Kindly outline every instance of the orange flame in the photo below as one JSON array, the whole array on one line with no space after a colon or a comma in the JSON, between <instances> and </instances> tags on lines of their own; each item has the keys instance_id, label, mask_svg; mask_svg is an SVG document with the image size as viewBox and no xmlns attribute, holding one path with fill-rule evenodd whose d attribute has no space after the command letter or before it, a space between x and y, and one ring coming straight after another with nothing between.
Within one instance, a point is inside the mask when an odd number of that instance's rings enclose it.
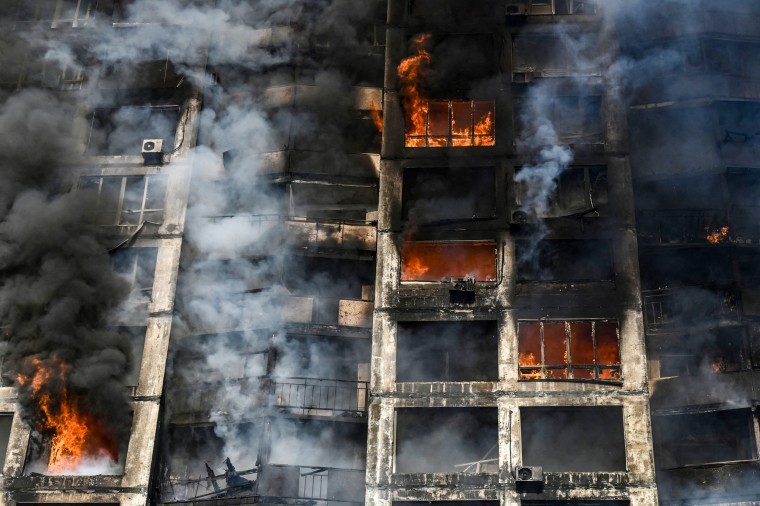
<instances>
[{"instance_id":1,"label":"orange flame","mask_svg":"<svg viewBox=\"0 0 760 506\"><path fill-rule=\"evenodd\" d=\"M519 364L521 367L526 366L539 366L539 363L534 353L519 353ZM520 379L542 379L542 373L540 368L532 369L520 369Z\"/></svg>"},{"instance_id":2,"label":"orange flame","mask_svg":"<svg viewBox=\"0 0 760 506\"><path fill-rule=\"evenodd\" d=\"M370 116L373 123L378 132L382 134L383 126L383 119L382 112L379 106L373 101L372 102L370 108Z\"/></svg>"},{"instance_id":3,"label":"orange flame","mask_svg":"<svg viewBox=\"0 0 760 506\"><path fill-rule=\"evenodd\" d=\"M719 228L721 229L711 231L710 227L705 227L705 231L707 232L706 240L712 244L717 244L723 241L727 236L729 230L729 226L723 226Z\"/></svg>"},{"instance_id":4,"label":"orange flame","mask_svg":"<svg viewBox=\"0 0 760 506\"><path fill-rule=\"evenodd\" d=\"M53 357L50 364L45 364L39 359L34 357L29 359L36 372L30 377L19 374L16 379L20 385L29 385L38 410L39 420L37 430L44 434L51 434L48 471L54 474L62 474L76 470L83 458L103 459L108 458L114 462L118 461L118 445L115 438L109 433L100 419L84 410L79 399L69 393L66 382L70 366ZM56 389L55 384L62 385Z\"/></svg>"},{"instance_id":5,"label":"orange flame","mask_svg":"<svg viewBox=\"0 0 760 506\"><path fill-rule=\"evenodd\" d=\"M492 241L405 241L401 253L402 270L401 275L401 281L440 281L448 279L462 279L469 276L473 277L476 281L494 281L496 277L496 244Z\"/></svg>"},{"instance_id":6,"label":"orange flame","mask_svg":"<svg viewBox=\"0 0 760 506\"><path fill-rule=\"evenodd\" d=\"M429 105L423 91L423 85L426 74L431 61L431 55L425 48L426 43L431 39L431 33L416 36L412 42L415 54L403 60L397 68L397 74L401 81L401 90L403 98L403 105L406 117L406 145L410 147L424 147L425 143L424 138L426 131L426 121Z\"/></svg>"}]
</instances>

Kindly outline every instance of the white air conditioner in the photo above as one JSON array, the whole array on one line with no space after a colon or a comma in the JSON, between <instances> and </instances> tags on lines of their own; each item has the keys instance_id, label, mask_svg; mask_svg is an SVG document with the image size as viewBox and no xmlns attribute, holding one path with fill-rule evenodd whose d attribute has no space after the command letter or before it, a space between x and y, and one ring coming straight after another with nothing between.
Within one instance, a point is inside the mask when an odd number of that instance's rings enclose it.
<instances>
[{"instance_id":1,"label":"white air conditioner","mask_svg":"<svg viewBox=\"0 0 760 506\"><path fill-rule=\"evenodd\" d=\"M516 482L543 482L543 474L541 466L522 466L515 469L515 478Z\"/></svg>"},{"instance_id":2,"label":"white air conditioner","mask_svg":"<svg viewBox=\"0 0 760 506\"><path fill-rule=\"evenodd\" d=\"M523 16L527 14L527 9L525 4L521 3L509 3L506 7L506 12L507 16Z\"/></svg>"},{"instance_id":3,"label":"white air conditioner","mask_svg":"<svg viewBox=\"0 0 760 506\"><path fill-rule=\"evenodd\" d=\"M163 139L144 139L142 143L142 154L145 164L161 164L163 161Z\"/></svg>"}]
</instances>

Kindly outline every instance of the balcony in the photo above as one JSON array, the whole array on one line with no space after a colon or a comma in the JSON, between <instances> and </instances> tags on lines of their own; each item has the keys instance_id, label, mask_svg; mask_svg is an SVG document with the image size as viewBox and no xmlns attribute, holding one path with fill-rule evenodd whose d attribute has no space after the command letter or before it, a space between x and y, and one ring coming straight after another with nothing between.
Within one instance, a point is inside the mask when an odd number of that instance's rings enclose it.
<instances>
[{"instance_id":1,"label":"balcony","mask_svg":"<svg viewBox=\"0 0 760 506\"><path fill-rule=\"evenodd\" d=\"M311 220L300 218L290 218L285 223L286 233L298 246L309 249L351 249L367 251L376 251L376 226L366 223L356 223L334 222Z\"/></svg>"},{"instance_id":2,"label":"balcony","mask_svg":"<svg viewBox=\"0 0 760 506\"><path fill-rule=\"evenodd\" d=\"M722 290L714 291L694 287L678 289L664 288L642 291L645 316L645 329L648 336L672 333L702 326L708 327L737 324L740 322L739 299L738 293L732 290Z\"/></svg>"},{"instance_id":3,"label":"balcony","mask_svg":"<svg viewBox=\"0 0 760 506\"><path fill-rule=\"evenodd\" d=\"M283 411L301 415L326 416L342 416L361 417L366 414L368 399L368 382L364 382L324 379L300 378L276 378L272 385L272 392L273 404Z\"/></svg>"},{"instance_id":4,"label":"balcony","mask_svg":"<svg viewBox=\"0 0 760 506\"><path fill-rule=\"evenodd\" d=\"M717 244L729 241L731 228L726 212L721 209L679 209L677 210L645 210L638 213L637 220L638 236L642 244L655 245L702 245ZM726 226L726 233L721 232Z\"/></svg>"},{"instance_id":5,"label":"balcony","mask_svg":"<svg viewBox=\"0 0 760 506\"><path fill-rule=\"evenodd\" d=\"M282 319L287 323L299 323L321 325L335 325L366 328L371 327L374 307L374 302L365 300L302 296L290 296L284 298L282 302Z\"/></svg>"},{"instance_id":6,"label":"balcony","mask_svg":"<svg viewBox=\"0 0 760 506\"><path fill-rule=\"evenodd\" d=\"M652 385L651 406L653 410L665 410L681 406L695 406L718 405L728 403L745 404L748 399L757 398L760 387L760 378L751 370L729 373L709 373L693 376L683 376L664 378L654 381Z\"/></svg>"},{"instance_id":7,"label":"balcony","mask_svg":"<svg viewBox=\"0 0 760 506\"><path fill-rule=\"evenodd\" d=\"M258 489L260 497L309 500L315 501L363 503L365 490L364 483L365 471L356 469L344 469L325 467L309 467L278 465L266 465L261 468Z\"/></svg>"}]
</instances>

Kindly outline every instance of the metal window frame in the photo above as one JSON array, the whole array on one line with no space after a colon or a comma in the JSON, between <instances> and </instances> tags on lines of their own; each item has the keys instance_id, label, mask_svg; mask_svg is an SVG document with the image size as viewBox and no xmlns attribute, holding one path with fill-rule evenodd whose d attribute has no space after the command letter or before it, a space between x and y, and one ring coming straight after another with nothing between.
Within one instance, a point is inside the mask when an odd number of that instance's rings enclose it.
<instances>
[{"instance_id":1,"label":"metal window frame","mask_svg":"<svg viewBox=\"0 0 760 506\"><path fill-rule=\"evenodd\" d=\"M488 147L496 145L496 105L495 100L457 99L429 99L427 102L428 106L425 117L425 131L424 135L409 135L405 134L405 139L424 140L424 146L410 146L405 143L405 147L409 148L420 147L428 148L449 147ZM457 146L453 143L454 139L464 139L464 137L454 136L452 127L453 123L453 107L455 103L470 103L470 136L467 138L470 144ZM430 135L430 109L429 105L434 102L436 103L447 102L447 135ZM493 117L493 135L475 134L475 108L476 104L490 104ZM437 138L446 138L446 142L445 146L430 145L430 137ZM480 145L476 144L476 139L488 137L493 137L493 144L486 144Z\"/></svg>"}]
</instances>

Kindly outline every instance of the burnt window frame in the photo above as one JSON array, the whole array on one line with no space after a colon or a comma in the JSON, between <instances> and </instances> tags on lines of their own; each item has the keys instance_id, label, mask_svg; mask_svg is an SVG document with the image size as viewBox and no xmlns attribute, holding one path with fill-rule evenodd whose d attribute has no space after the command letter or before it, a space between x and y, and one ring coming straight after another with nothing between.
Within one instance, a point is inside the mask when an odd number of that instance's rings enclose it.
<instances>
[{"instance_id":1,"label":"burnt window frame","mask_svg":"<svg viewBox=\"0 0 760 506\"><path fill-rule=\"evenodd\" d=\"M96 176L81 176L78 183L79 191L92 190L97 190L97 196L92 220L103 226L130 227L140 226L144 223L151 223L159 225L163 223L166 204L167 177L162 174L154 173L155 174L133 175ZM119 193L115 210L104 210L103 206L105 199L103 199L104 181L109 180L119 181ZM142 194L138 209L125 209L127 190L129 183L129 179L142 180ZM150 213L155 214L160 213L161 217L160 221L155 222L144 218ZM154 199L162 204L161 208L145 207ZM124 220L125 212L127 216L137 213L137 220L133 222ZM151 186L155 187L157 183L159 194L151 194ZM113 220L103 221L103 218L113 215ZM95 186L86 186L89 181L96 182Z\"/></svg>"},{"instance_id":2,"label":"burnt window frame","mask_svg":"<svg viewBox=\"0 0 760 506\"><path fill-rule=\"evenodd\" d=\"M551 192L547 204L547 212L538 217L548 219L570 216L580 213L584 216L598 216L600 206L605 206L609 204L608 166L604 165L570 165L554 179L555 189ZM562 188L563 176L567 177L570 172L583 170L584 199L587 206L584 210L566 209L563 205L562 198L563 192ZM523 210L524 198L527 193L528 182L520 181L514 181L514 204L517 211ZM515 175L526 168L530 165L525 165L515 168ZM595 195L600 200L595 202ZM599 186L601 181L604 186Z\"/></svg>"},{"instance_id":3,"label":"burnt window frame","mask_svg":"<svg viewBox=\"0 0 760 506\"><path fill-rule=\"evenodd\" d=\"M146 294L146 299L152 301L153 299L153 288L157 267L158 253L159 247L131 247L118 250L113 255L126 255L121 258L112 257L112 263L114 272L127 282L130 289L130 298L139 298L140 294ZM139 286L138 284L142 279L145 275L146 286ZM119 267L127 267L124 269L119 269Z\"/></svg>"},{"instance_id":4,"label":"burnt window frame","mask_svg":"<svg viewBox=\"0 0 760 506\"><path fill-rule=\"evenodd\" d=\"M622 384L622 359L620 341L620 326L617 319L570 319L548 320L534 320L522 319L517 321L518 377L519 382L544 381L597 382L607 384ZM565 329L566 364L547 364L544 336L544 323L558 324L563 322ZM591 323L591 335L594 357L593 364L585 363L574 364L572 360L572 324L588 324ZM617 354L620 361L618 364L599 363L596 330L596 323L611 324L615 326L615 331L617 339ZM541 357L538 358L538 363L534 365L522 365L520 347L520 327L525 324L536 324L540 326L539 333ZM593 378L573 378L575 370L593 371ZM547 376L547 371L565 371L566 376L557 378ZM609 370L613 376L617 372L617 377L607 378L602 378L599 373L603 370ZM533 378L527 375L540 373L540 377Z\"/></svg>"},{"instance_id":5,"label":"burnt window frame","mask_svg":"<svg viewBox=\"0 0 760 506\"><path fill-rule=\"evenodd\" d=\"M425 117L425 133L419 136L409 132L406 122L408 113L405 117L404 140L404 147L408 149L429 148L485 147L491 147L496 146L496 103L494 99L489 100L479 99L425 99L426 106ZM453 132L454 116L454 104L466 104L470 102L470 132L468 136L455 136ZM431 104L438 104L446 102L447 112L447 133L439 135L430 133L430 116ZM477 107L491 105L484 118L491 113L492 121L491 134L477 134L475 130ZM446 145L430 145L430 138L446 139ZM454 139L466 139L470 144L454 144ZM491 143L476 144L477 139L486 139L492 138ZM414 140L422 141L420 145L414 144Z\"/></svg>"}]
</instances>

